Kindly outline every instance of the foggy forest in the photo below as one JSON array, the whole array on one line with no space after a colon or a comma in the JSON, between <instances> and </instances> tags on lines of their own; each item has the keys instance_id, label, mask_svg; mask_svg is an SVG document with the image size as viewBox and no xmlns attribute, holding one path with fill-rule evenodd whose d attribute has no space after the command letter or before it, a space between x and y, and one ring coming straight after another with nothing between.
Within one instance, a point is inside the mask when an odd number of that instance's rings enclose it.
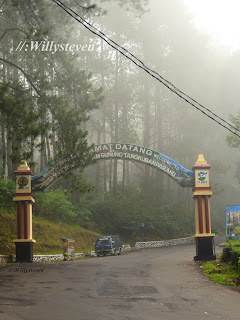
<instances>
[{"instance_id":1,"label":"foggy forest","mask_svg":"<svg viewBox=\"0 0 240 320\"><path fill-rule=\"evenodd\" d=\"M22 159L26 160L35 175L58 159L64 157L72 159L70 167L60 173L55 183L46 192L36 192L36 203L33 209L33 215L60 222L67 222L103 233L118 234L127 241L143 239L148 240L167 239L188 236L194 234L194 205L191 188L183 188L162 172L140 163L117 159L96 161L91 151L94 145L116 142L142 146L161 152L191 171L199 154L203 154L208 163L212 166L210 172L212 228L225 233L225 205L238 205L240 176L239 148L240 110L238 98L240 98L239 83L240 49L231 50L216 43L210 35L198 29L194 23L194 13L190 11L184 0L114 0L64 0L64 4L79 15L70 15L59 6L57 1L31 1L13 0L0 2L0 29L0 82L0 165L1 169L0 190L2 205L8 207L14 191L14 173ZM134 57L166 80L171 84L196 102L190 103L171 90L160 81L134 63ZM56 201L64 204L55 208ZM227 124L221 121L216 115L227 121ZM206 111L203 107L209 109L213 114Z\"/></svg>"}]
</instances>

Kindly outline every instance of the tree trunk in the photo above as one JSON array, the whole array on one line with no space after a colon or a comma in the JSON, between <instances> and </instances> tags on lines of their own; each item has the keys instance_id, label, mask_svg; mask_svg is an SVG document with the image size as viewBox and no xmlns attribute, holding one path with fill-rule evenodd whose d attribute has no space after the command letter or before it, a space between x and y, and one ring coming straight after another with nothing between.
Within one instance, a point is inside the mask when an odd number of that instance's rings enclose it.
<instances>
[{"instance_id":1,"label":"tree trunk","mask_svg":"<svg viewBox=\"0 0 240 320\"><path fill-rule=\"evenodd\" d=\"M149 91L149 87L148 83L144 83L144 102L143 119L144 123L143 124L144 128L143 137L143 143L144 147L149 148L150 146L150 102ZM144 169L143 188L143 192L145 196L145 199L148 203L150 198L151 193L150 176L150 167L146 164Z\"/></svg>"},{"instance_id":2,"label":"tree trunk","mask_svg":"<svg viewBox=\"0 0 240 320\"><path fill-rule=\"evenodd\" d=\"M46 149L45 137L42 133L41 138L41 145L40 160L40 171L41 171L45 168L47 164L47 160Z\"/></svg>"},{"instance_id":3,"label":"tree trunk","mask_svg":"<svg viewBox=\"0 0 240 320\"><path fill-rule=\"evenodd\" d=\"M3 176L5 175L6 167L6 151L5 134L5 130L3 122L3 118L2 117L1 128L1 165L3 168L3 173L2 171Z\"/></svg>"},{"instance_id":4,"label":"tree trunk","mask_svg":"<svg viewBox=\"0 0 240 320\"><path fill-rule=\"evenodd\" d=\"M119 142L119 123L118 119L119 115L119 109L118 84L118 74L119 62L119 58L118 51L116 51L116 58L115 77L115 120L114 118L115 126L115 135L114 133L115 142ZM118 163L116 158L112 161L114 162L113 167L113 194L116 195L117 191L117 167Z\"/></svg>"},{"instance_id":5,"label":"tree trunk","mask_svg":"<svg viewBox=\"0 0 240 320\"><path fill-rule=\"evenodd\" d=\"M98 161L96 165L96 191L98 194L100 187L100 161ZM97 145L100 145L101 141L101 132L98 132L97 139Z\"/></svg>"},{"instance_id":6,"label":"tree trunk","mask_svg":"<svg viewBox=\"0 0 240 320\"><path fill-rule=\"evenodd\" d=\"M13 173L11 157L11 137L12 139L11 134L11 132L9 126L7 129L7 153L6 151L7 159L7 175L9 178L13 178Z\"/></svg>"}]
</instances>

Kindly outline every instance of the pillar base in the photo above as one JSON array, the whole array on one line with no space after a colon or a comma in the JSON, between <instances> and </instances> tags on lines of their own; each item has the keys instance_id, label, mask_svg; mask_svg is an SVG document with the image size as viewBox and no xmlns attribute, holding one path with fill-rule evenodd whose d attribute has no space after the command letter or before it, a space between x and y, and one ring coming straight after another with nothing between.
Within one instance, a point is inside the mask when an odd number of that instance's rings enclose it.
<instances>
[{"instance_id":1,"label":"pillar base","mask_svg":"<svg viewBox=\"0 0 240 320\"><path fill-rule=\"evenodd\" d=\"M14 241L16 246L16 261L17 263L28 262L33 262L33 245L35 241L26 241L20 242L20 240L16 241Z\"/></svg>"},{"instance_id":2,"label":"pillar base","mask_svg":"<svg viewBox=\"0 0 240 320\"><path fill-rule=\"evenodd\" d=\"M216 260L215 249L214 241L214 237L197 237L195 238L196 242L196 255L194 258L195 261L199 261Z\"/></svg>"}]
</instances>

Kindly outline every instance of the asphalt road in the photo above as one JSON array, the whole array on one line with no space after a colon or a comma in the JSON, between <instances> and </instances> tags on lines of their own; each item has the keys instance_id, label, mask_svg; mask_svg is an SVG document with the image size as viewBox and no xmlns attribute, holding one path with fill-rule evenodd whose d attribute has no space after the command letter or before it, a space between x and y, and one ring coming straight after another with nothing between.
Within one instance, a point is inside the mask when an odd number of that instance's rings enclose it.
<instances>
[{"instance_id":1,"label":"asphalt road","mask_svg":"<svg viewBox=\"0 0 240 320\"><path fill-rule=\"evenodd\" d=\"M151 320L184 320L189 319L198 320L202 319L240 320L240 293L232 289L217 285L209 280L201 273L198 263L193 261L195 253L195 245L185 245L183 246L154 249L146 249L142 251L125 253L120 256L112 256L83 259L74 261L8 265L0 269L0 320L64 320L69 319L92 320L134 320L138 319Z\"/></svg>"}]
</instances>

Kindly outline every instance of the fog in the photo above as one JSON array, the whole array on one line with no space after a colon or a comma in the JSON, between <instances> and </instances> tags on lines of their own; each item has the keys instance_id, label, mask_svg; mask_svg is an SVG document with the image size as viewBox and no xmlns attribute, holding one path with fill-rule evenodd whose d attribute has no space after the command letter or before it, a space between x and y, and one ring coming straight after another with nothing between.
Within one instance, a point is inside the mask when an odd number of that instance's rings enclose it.
<instances>
[{"instance_id":1,"label":"fog","mask_svg":"<svg viewBox=\"0 0 240 320\"><path fill-rule=\"evenodd\" d=\"M98 139L92 135L93 142L100 143L118 140L124 142L137 143L161 152L171 157L189 169L191 169L199 154L203 153L206 159L212 166L210 174L211 185L213 192L211 203L213 221L220 219L223 227L225 215L225 204L237 204L239 200L238 182L236 178L239 150L231 148L226 144L226 137L230 132L186 102L181 99L156 80L135 66L124 57L110 55L112 48L103 43L103 60L107 59L107 55L111 56L112 67L116 73L116 64L118 64L118 79L113 80L106 69L102 71L101 76L104 80L104 88L107 95L105 102L105 109L110 110L114 113L117 107L119 116L118 125L118 136L114 131L115 125L106 122L105 126L112 135L97 133ZM106 16L91 19L93 23L112 39L143 61L145 65L156 71L186 94L227 121L229 121L229 114L237 115L239 111L238 102L239 98L238 77L239 52L233 52L216 43L210 36L195 27L193 17L184 5L184 1L149 1L145 8L146 12L140 14L135 10L126 10L126 6L119 8L117 2L99 2L107 11ZM164 185L163 190L160 186L159 201L164 190L167 198L170 189L178 198L182 197L185 190L176 192L177 186L170 186L167 178L153 171L145 173L157 176ZM134 164L130 164L130 181L136 184L136 170ZM114 86L119 95L118 102L112 100L112 91ZM118 165L118 180L122 182L122 165ZM94 121L99 121L100 127L103 119L98 112Z\"/></svg>"},{"instance_id":2,"label":"fog","mask_svg":"<svg viewBox=\"0 0 240 320\"><path fill-rule=\"evenodd\" d=\"M131 0L111 1L97 0L93 2L70 1L66 4L77 12L102 33L103 40L71 17L53 2L47 5L45 1L33 2L31 13L24 3L19 4L18 18L14 19L14 8L9 4L2 5L12 10L1 13L7 24L1 26L1 31L4 36L1 43L2 84L10 81L12 86L11 90L16 90L16 82L28 91L27 103L33 106L41 117L38 130L28 135L14 129L19 126L13 123L5 109L1 109L1 165L4 169L5 175L10 177L19 160L23 157L28 158L35 171L41 171L48 163L64 155L80 154L85 155L85 144L79 143L77 136L85 139L89 145L115 142L135 144L158 151L168 156L190 170L201 153L212 167L210 173L210 184L212 188L211 208L213 225L224 230L225 206L231 204L237 205L239 200L238 166L239 162L239 148L231 148L225 139L231 133L217 122L222 122L212 114L208 116L196 108L206 111L203 106L228 122L230 114L237 116L239 112L239 73L240 59L239 51L234 51L217 43L210 35L196 27L193 14L189 10L184 0L170 1L166 0L138 1ZM95 188L92 194L96 196L108 193L115 195L119 193L125 194L134 189L142 192L146 204L160 206L165 203L183 204L190 217L193 213L192 189L182 188L164 174L143 165L128 161L114 160L103 161L89 167L90 161L79 159L80 174L84 173L87 178ZM194 99L194 106L178 96L162 83L142 69L107 43L109 38L129 52L123 51L126 55L132 54L186 95ZM6 35L5 28L18 30ZM74 198L79 200L83 196L76 193ZM44 48L36 41L44 41ZM25 36L32 40L25 43ZM93 3L97 5L86 9ZM46 126L43 131L43 124L47 121ZM17 145L14 141L21 138ZM71 115L65 110L71 110Z\"/></svg>"}]
</instances>

